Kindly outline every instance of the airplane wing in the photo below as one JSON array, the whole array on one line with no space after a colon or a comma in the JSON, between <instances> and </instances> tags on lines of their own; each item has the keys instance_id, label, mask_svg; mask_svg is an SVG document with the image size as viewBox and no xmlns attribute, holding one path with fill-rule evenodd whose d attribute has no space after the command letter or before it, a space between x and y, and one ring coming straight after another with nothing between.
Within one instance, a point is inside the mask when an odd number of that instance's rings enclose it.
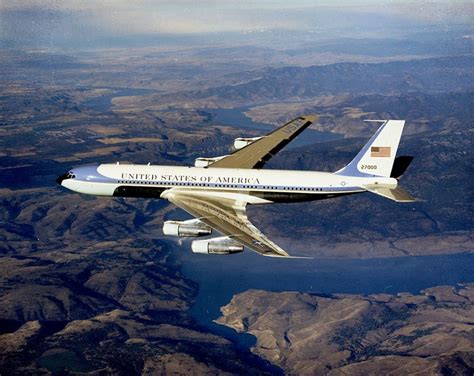
<instances>
[{"instance_id":1,"label":"airplane wing","mask_svg":"<svg viewBox=\"0 0 474 376\"><path fill-rule=\"evenodd\" d=\"M278 152L311 124L318 119L318 115L307 115L309 116L299 117L289 122L256 141L209 165L209 168L245 168L249 169L256 168L260 168Z\"/></svg>"},{"instance_id":2,"label":"airplane wing","mask_svg":"<svg viewBox=\"0 0 474 376\"><path fill-rule=\"evenodd\" d=\"M173 188L163 193L162 197L167 199L174 204L213 228L224 235L229 237L256 252L265 256L280 257L291 257L287 252L271 241L248 220L246 213L246 202L230 198L224 198L220 196L214 196L208 192L199 192L187 190L179 188Z\"/></svg>"}]
</instances>

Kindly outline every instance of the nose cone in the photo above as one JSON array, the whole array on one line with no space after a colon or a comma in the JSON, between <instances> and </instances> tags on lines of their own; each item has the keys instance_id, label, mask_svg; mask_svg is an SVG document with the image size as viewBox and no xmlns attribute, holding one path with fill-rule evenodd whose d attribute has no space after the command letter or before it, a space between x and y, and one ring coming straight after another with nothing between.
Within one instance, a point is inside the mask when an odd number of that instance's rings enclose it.
<instances>
[{"instance_id":1,"label":"nose cone","mask_svg":"<svg viewBox=\"0 0 474 376\"><path fill-rule=\"evenodd\" d=\"M64 180L69 178L69 173L66 173L60 176L56 179L57 184L62 185L62 183Z\"/></svg>"}]
</instances>

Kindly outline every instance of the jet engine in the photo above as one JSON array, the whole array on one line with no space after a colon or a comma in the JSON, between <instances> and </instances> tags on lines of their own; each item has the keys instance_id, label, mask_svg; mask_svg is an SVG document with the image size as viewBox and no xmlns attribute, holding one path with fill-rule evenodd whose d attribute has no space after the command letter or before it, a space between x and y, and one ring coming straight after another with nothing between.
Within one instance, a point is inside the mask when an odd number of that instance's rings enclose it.
<instances>
[{"instance_id":1,"label":"jet engine","mask_svg":"<svg viewBox=\"0 0 474 376\"><path fill-rule=\"evenodd\" d=\"M204 157L196 158L195 161L195 167L207 167L211 164L227 156L228 155L223 155L225 156L211 157Z\"/></svg>"},{"instance_id":2,"label":"jet engine","mask_svg":"<svg viewBox=\"0 0 474 376\"><path fill-rule=\"evenodd\" d=\"M212 228L204 223L198 219L192 219L185 221L165 221L163 225L163 231L164 235L176 236L183 237L191 237L206 236L212 234Z\"/></svg>"},{"instance_id":3,"label":"jet engine","mask_svg":"<svg viewBox=\"0 0 474 376\"><path fill-rule=\"evenodd\" d=\"M225 255L230 254L238 253L243 252L244 246L228 237L224 236L225 237L221 237L196 241L193 241L191 246L193 253Z\"/></svg>"},{"instance_id":4,"label":"jet engine","mask_svg":"<svg viewBox=\"0 0 474 376\"><path fill-rule=\"evenodd\" d=\"M241 149L246 146L262 138L262 137L247 138L239 137L241 138L236 138L234 141L234 148L237 150Z\"/></svg>"}]
</instances>

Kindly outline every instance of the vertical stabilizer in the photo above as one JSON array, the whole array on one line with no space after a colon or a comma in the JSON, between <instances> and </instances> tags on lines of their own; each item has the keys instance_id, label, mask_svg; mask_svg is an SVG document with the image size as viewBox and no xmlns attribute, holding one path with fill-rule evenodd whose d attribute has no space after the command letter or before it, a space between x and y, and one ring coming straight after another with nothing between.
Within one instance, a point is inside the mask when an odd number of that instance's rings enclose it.
<instances>
[{"instance_id":1,"label":"vertical stabilizer","mask_svg":"<svg viewBox=\"0 0 474 376\"><path fill-rule=\"evenodd\" d=\"M390 177L391 172L404 126L405 120L386 120L357 155L347 166L337 172L337 174L349 176L375 176Z\"/></svg>"}]
</instances>

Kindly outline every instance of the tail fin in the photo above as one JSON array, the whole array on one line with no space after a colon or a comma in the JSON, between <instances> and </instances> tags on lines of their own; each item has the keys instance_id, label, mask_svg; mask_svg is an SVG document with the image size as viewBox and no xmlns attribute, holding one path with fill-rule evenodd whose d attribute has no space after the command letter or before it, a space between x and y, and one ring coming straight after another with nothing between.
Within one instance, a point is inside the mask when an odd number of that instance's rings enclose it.
<instances>
[{"instance_id":1,"label":"tail fin","mask_svg":"<svg viewBox=\"0 0 474 376\"><path fill-rule=\"evenodd\" d=\"M393 165L405 122L404 120L386 120L352 161L344 168L335 173L348 176L375 176L390 177Z\"/></svg>"}]
</instances>

